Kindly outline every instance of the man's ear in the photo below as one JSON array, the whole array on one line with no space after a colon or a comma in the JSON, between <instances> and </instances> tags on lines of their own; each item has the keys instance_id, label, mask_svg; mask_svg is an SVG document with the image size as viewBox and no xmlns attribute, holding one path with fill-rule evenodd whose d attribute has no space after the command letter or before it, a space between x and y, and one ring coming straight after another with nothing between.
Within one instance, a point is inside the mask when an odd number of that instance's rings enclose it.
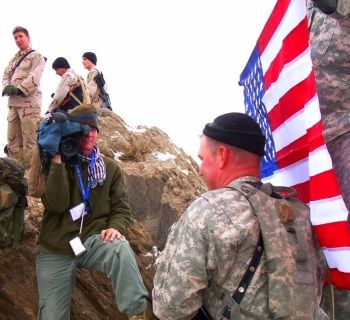
<instances>
[{"instance_id":1,"label":"man's ear","mask_svg":"<svg viewBox=\"0 0 350 320\"><path fill-rule=\"evenodd\" d=\"M217 155L216 155L218 163L218 167L221 169L226 165L229 158L229 150L226 146L222 145L220 145L217 149Z\"/></svg>"}]
</instances>

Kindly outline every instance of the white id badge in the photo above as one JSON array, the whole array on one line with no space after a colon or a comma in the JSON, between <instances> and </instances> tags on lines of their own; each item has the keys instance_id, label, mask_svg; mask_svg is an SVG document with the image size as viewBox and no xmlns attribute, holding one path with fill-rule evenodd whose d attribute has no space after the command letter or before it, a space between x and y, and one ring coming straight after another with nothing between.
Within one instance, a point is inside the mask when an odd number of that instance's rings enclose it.
<instances>
[{"instance_id":1,"label":"white id badge","mask_svg":"<svg viewBox=\"0 0 350 320\"><path fill-rule=\"evenodd\" d=\"M82 243L80 238L78 236L69 241L69 243L75 255L76 256L78 257L79 256L86 252L86 249Z\"/></svg>"},{"instance_id":2,"label":"white id badge","mask_svg":"<svg viewBox=\"0 0 350 320\"><path fill-rule=\"evenodd\" d=\"M73 220L74 221L75 221L80 218L84 215L88 214L87 213L85 209L85 205L84 203L80 203L80 204L70 209L70 213Z\"/></svg>"}]
</instances>

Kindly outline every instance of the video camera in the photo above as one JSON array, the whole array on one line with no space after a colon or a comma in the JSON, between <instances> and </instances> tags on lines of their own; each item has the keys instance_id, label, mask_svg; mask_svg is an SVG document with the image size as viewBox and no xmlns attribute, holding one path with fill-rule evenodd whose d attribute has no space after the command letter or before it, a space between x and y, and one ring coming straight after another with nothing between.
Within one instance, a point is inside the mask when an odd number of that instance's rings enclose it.
<instances>
[{"instance_id":1,"label":"video camera","mask_svg":"<svg viewBox=\"0 0 350 320\"><path fill-rule=\"evenodd\" d=\"M86 124L82 124L74 120L74 118L64 111L59 110L53 113L48 117L41 121L38 131L38 144L42 161L44 168L49 169L51 158L58 153L61 155L64 161L72 163L76 160L76 156L79 151L79 147L78 136L88 136L90 131L90 126Z\"/></svg>"}]
</instances>

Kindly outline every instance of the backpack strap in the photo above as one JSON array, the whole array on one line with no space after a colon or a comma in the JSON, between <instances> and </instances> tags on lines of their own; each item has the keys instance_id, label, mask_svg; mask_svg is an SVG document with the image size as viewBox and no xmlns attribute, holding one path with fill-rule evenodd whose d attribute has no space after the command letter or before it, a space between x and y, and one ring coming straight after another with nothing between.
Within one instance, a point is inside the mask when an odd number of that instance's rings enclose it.
<instances>
[{"instance_id":1,"label":"backpack strap","mask_svg":"<svg viewBox=\"0 0 350 320\"><path fill-rule=\"evenodd\" d=\"M270 183L263 183L260 181L252 182L254 181L247 181L238 188L240 189L233 188L231 189L237 190L244 193L247 196L249 196L251 192L250 190L244 187L244 184L248 184L260 190L266 194L274 198L279 199L286 199L293 198L295 197L297 193L295 189L291 187L281 186L275 186Z\"/></svg>"},{"instance_id":2,"label":"backpack strap","mask_svg":"<svg viewBox=\"0 0 350 320\"><path fill-rule=\"evenodd\" d=\"M242 278L238 286L232 296L232 299L236 301L238 305L240 304L252 280L256 270L261 260L262 255L264 250L263 245L263 240L261 231L258 242L250 262L247 269ZM231 307L227 306L224 309L223 316L227 318L227 319L231 319Z\"/></svg>"},{"instance_id":3,"label":"backpack strap","mask_svg":"<svg viewBox=\"0 0 350 320\"><path fill-rule=\"evenodd\" d=\"M71 91L70 90L69 95L77 102L78 102L79 105L82 104L82 100L81 102L78 97Z\"/></svg>"},{"instance_id":4,"label":"backpack strap","mask_svg":"<svg viewBox=\"0 0 350 320\"><path fill-rule=\"evenodd\" d=\"M16 64L13 70L13 71L19 66L26 56L27 56L31 53L35 51L33 48L32 50L28 51Z\"/></svg>"},{"instance_id":5,"label":"backpack strap","mask_svg":"<svg viewBox=\"0 0 350 320\"><path fill-rule=\"evenodd\" d=\"M296 193L294 189L292 188L281 186L274 186L269 183L264 184L259 181L256 182L250 181L235 187L228 186L228 188L239 192L243 194L247 199L250 204L249 197L256 192L256 188L260 190L272 197L280 199L284 199L293 197ZM239 305L243 299L248 288L252 280L256 270L261 260L262 255L264 250L262 233L260 231L259 239L256 247L250 262L238 286L232 296L232 299ZM226 305L224 309L223 316L228 319L231 319L232 315L231 316L232 312L237 312L237 304L233 311L231 306ZM303 252L301 252L299 256L304 257ZM254 189L250 187L251 185ZM248 184L249 186L244 185Z\"/></svg>"}]
</instances>

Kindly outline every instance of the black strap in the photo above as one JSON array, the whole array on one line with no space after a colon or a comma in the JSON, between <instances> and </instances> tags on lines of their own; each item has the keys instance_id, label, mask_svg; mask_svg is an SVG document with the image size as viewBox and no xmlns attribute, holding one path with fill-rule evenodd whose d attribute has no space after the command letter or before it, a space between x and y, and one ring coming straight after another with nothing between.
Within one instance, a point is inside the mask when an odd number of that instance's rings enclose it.
<instances>
[{"instance_id":1,"label":"black strap","mask_svg":"<svg viewBox=\"0 0 350 320\"><path fill-rule=\"evenodd\" d=\"M32 50L31 50L24 55L16 64L13 70L12 69L13 73L15 69L19 66L26 56L35 51L33 48Z\"/></svg>"},{"instance_id":2,"label":"black strap","mask_svg":"<svg viewBox=\"0 0 350 320\"><path fill-rule=\"evenodd\" d=\"M247 269L240 282L237 288L231 297L238 303L236 304L240 304L245 294L247 289L250 284L252 279L259 264L263 253L263 243L262 234L260 233L259 239L253 255ZM231 315L231 308L227 306L226 306L224 310L223 316L227 318L228 319L230 319Z\"/></svg>"},{"instance_id":3,"label":"black strap","mask_svg":"<svg viewBox=\"0 0 350 320\"><path fill-rule=\"evenodd\" d=\"M12 79L12 75L14 74L14 72L18 66L19 66L26 56L27 56L31 53L35 51L33 48L32 50L31 50L24 55L16 64L12 71L12 73L11 77Z\"/></svg>"}]
</instances>

